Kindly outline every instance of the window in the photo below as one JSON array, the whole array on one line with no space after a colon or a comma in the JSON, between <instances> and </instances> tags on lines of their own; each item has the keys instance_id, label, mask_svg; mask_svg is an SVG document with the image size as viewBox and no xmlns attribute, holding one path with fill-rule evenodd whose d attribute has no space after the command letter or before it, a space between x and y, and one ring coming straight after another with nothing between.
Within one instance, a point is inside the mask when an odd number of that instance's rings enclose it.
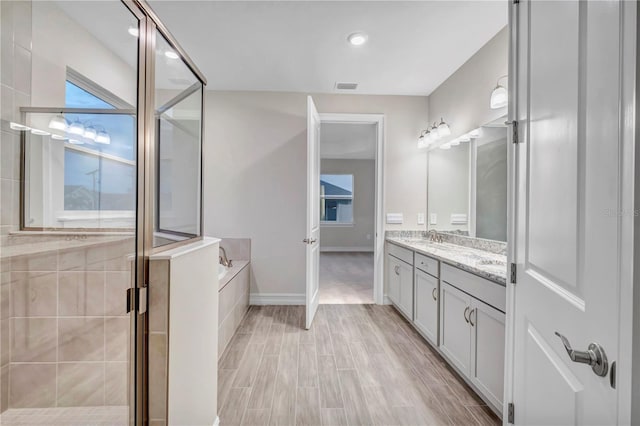
<instances>
[{"instance_id":1,"label":"window","mask_svg":"<svg viewBox=\"0 0 640 426\"><path fill-rule=\"evenodd\" d=\"M328 174L322 174L320 180L320 194L321 222L325 224L353 224L353 174L332 175Z\"/></svg>"},{"instance_id":2,"label":"window","mask_svg":"<svg viewBox=\"0 0 640 426\"><path fill-rule=\"evenodd\" d=\"M97 144L84 143L80 145L65 144L64 153L64 211L135 211L136 176L135 153L135 133L136 125L134 116L119 114L82 114L67 114L66 118L70 122L79 121L85 126L91 126L109 133L111 140L109 144ZM81 86L88 86L79 83L74 75L70 74L72 81L67 80L65 90L65 106L69 108L82 108L115 109L114 100L110 99L104 100ZM121 100L118 106L127 106ZM96 93L101 90L96 88Z\"/></svg>"}]
</instances>

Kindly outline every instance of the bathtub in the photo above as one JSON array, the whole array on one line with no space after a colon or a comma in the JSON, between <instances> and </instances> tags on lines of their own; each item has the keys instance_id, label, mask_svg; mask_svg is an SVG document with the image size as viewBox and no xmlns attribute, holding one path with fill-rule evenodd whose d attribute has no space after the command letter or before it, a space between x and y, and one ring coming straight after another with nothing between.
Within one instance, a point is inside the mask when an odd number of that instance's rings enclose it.
<instances>
[{"instance_id":1,"label":"bathtub","mask_svg":"<svg viewBox=\"0 0 640 426\"><path fill-rule=\"evenodd\" d=\"M227 267L219 263L218 264L218 278L220 282L226 274L229 270L229 267Z\"/></svg>"}]
</instances>

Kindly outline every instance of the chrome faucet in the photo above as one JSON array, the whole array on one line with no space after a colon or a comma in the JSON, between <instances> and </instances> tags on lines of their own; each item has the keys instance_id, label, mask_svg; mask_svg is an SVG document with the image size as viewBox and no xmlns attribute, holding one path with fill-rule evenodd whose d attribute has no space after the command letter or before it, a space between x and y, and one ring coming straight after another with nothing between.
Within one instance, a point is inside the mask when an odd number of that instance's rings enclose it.
<instances>
[{"instance_id":1,"label":"chrome faucet","mask_svg":"<svg viewBox=\"0 0 640 426\"><path fill-rule=\"evenodd\" d=\"M442 243L443 241L442 236L434 229L432 229L428 231L429 240L432 242Z\"/></svg>"},{"instance_id":2,"label":"chrome faucet","mask_svg":"<svg viewBox=\"0 0 640 426\"><path fill-rule=\"evenodd\" d=\"M223 247L219 247L220 253L219 259L219 263L227 267L232 267L232 261L227 258L227 255L225 250Z\"/></svg>"}]
</instances>

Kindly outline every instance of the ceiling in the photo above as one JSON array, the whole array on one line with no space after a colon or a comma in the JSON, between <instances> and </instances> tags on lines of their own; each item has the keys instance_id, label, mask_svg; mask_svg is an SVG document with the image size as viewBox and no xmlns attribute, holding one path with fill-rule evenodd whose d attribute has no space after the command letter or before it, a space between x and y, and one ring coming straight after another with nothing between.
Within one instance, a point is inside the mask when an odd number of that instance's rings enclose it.
<instances>
[{"instance_id":1,"label":"ceiling","mask_svg":"<svg viewBox=\"0 0 640 426\"><path fill-rule=\"evenodd\" d=\"M309 92L314 93L336 93L335 82L354 82L360 84L356 90L348 93L369 94L428 95L507 24L507 1L205 1L150 0L150 4L208 79L208 89ZM366 32L370 40L363 46L355 47L347 44L346 37L356 31Z\"/></svg>"},{"instance_id":2,"label":"ceiling","mask_svg":"<svg viewBox=\"0 0 640 426\"><path fill-rule=\"evenodd\" d=\"M320 155L322 159L375 159L376 133L376 125L363 123L322 123L320 133Z\"/></svg>"}]
</instances>

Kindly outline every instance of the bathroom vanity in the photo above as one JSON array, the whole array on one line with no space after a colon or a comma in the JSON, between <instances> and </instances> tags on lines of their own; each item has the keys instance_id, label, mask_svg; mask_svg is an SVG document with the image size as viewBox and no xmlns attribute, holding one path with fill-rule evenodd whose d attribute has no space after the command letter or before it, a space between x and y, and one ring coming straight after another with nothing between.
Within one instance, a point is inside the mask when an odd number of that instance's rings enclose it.
<instances>
[{"instance_id":1,"label":"bathroom vanity","mask_svg":"<svg viewBox=\"0 0 640 426\"><path fill-rule=\"evenodd\" d=\"M388 235L386 246L386 285L388 299L426 340L436 349L498 415L502 414L504 370L506 256L501 254L445 242L431 242L426 237L407 237Z\"/></svg>"}]
</instances>

